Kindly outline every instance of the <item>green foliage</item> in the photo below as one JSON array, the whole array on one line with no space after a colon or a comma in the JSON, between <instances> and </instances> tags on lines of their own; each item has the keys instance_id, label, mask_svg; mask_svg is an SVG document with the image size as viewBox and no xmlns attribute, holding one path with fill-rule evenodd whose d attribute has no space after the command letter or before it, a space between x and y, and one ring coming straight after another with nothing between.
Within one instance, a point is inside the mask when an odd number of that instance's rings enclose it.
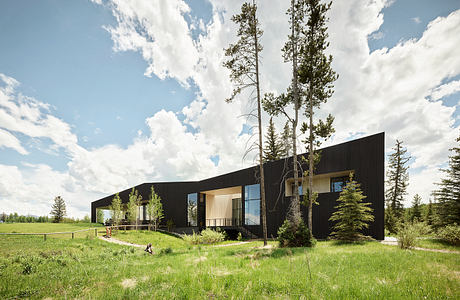
<instances>
[{"instance_id":1,"label":"green foliage","mask_svg":"<svg viewBox=\"0 0 460 300\"><path fill-rule=\"evenodd\" d=\"M175 226L174 221L172 219L168 219L166 223L167 229L169 231L171 231Z\"/></svg>"},{"instance_id":2,"label":"green foliage","mask_svg":"<svg viewBox=\"0 0 460 300\"><path fill-rule=\"evenodd\" d=\"M97 209L96 216L96 222L102 224L104 224L104 211L101 209Z\"/></svg>"},{"instance_id":3,"label":"green foliage","mask_svg":"<svg viewBox=\"0 0 460 300\"><path fill-rule=\"evenodd\" d=\"M280 142L282 147L282 152L281 157L284 158L291 156L292 148L292 133L291 129L289 125L289 121L287 121L284 126L283 131L280 138Z\"/></svg>"},{"instance_id":4,"label":"green foliage","mask_svg":"<svg viewBox=\"0 0 460 300\"><path fill-rule=\"evenodd\" d=\"M238 241L242 241L243 240L243 236L242 236L241 232L238 232L237 239Z\"/></svg>"},{"instance_id":5,"label":"green foliage","mask_svg":"<svg viewBox=\"0 0 460 300\"><path fill-rule=\"evenodd\" d=\"M45 223L53 221L47 216L37 216L39 217L34 216L26 215L28 216L22 215L17 214L19 213L9 213L11 214L2 213L0 216L0 220L4 223Z\"/></svg>"},{"instance_id":6,"label":"green foliage","mask_svg":"<svg viewBox=\"0 0 460 300\"><path fill-rule=\"evenodd\" d=\"M407 164L411 157L407 154L407 150L402 146L403 142L396 139L396 146L392 149L395 151L389 155L387 173L387 179L386 183L387 187L385 195L386 205L387 209L390 208L393 215L396 220L401 220L403 216L403 204L404 197L407 193L407 189L409 177ZM393 229L386 228L391 231ZM390 226L394 227L394 224Z\"/></svg>"},{"instance_id":7,"label":"green foliage","mask_svg":"<svg viewBox=\"0 0 460 300\"><path fill-rule=\"evenodd\" d=\"M134 187L133 186L132 190L129 195L129 199L127 205L127 218L129 223L132 224L136 224L138 219L138 208L139 208L142 197Z\"/></svg>"},{"instance_id":8,"label":"green foliage","mask_svg":"<svg viewBox=\"0 0 460 300\"><path fill-rule=\"evenodd\" d=\"M399 224L400 220L396 217L391 207L387 207L385 210L384 220L385 228L390 234L396 234Z\"/></svg>"},{"instance_id":9,"label":"green foliage","mask_svg":"<svg viewBox=\"0 0 460 300\"><path fill-rule=\"evenodd\" d=\"M399 251L393 247L373 242L358 244L338 244L327 241L319 241L314 249L297 248L281 249L276 247L262 248L263 243L259 241L227 247L199 246L191 247L180 239L173 238L183 243L182 248L152 239L156 254L163 248L172 247L173 253L169 255L146 255L140 250L131 251L130 247L105 242L98 239L88 240L84 238L49 239L45 242L39 237L0 237L0 299L19 299L23 298L38 299L139 299L143 298L164 299L174 298L187 299L199 299L211 296L217 299L301 298L330 299L459 299L460 293L454 274L460 270L457 254ZM23 276L22 259L32 257L38 260L32 273ZM53 227L65 232L69 226L83 226L58 223L39 224ZM128 279L138 283L130 288L121 284ZM160 232L145 231L145 237L160 236ZM15 226L18 231L24 226L33 224L0 224ZM126 231L128 236L138 231ZM313 275L309 279L309 266ZM333 278L333 284L325 278Z\"/></svg>"},{"instance_id":10,"label":"green foliage","mask_svg":"<svg viewBox=\"0 0 460 300\"><path fill-rule=\"evenodd\" d=\"M337 201L339 203L335 208L337 209L328 220L337 222L333 226L331 236L332 238L345 241L360 241L358 240L369 239L361 233L361 229L368 228L368 223L374 220L374 216L372 214L372 209L369 207L370 203L361 201L366 198L363 194L358 183L353 178L353 173L350 173L350 178L343 189Z\"/></svg>"},{"instance_id":11,"label":"green foliage","mask_svg":"<svg viewBox=\"0 0 460 300\"><path fill-rule=\"evenodd\" d=\"M429 199L429 203L426 206L426 208L424 216L424 220L428 225L432 225L433 223L434 214L433 211L433 205L431 199Z\"/></svg>"},{"instance_id":12,"label":"green foliage","mask_svg":"<svg viewBox=\"0 0 460 300\"><path fill-rule=\"evenodd\" d=\"M164 217L163 209L161 201L161 197L160 197L155 193L153 185L151 187L151 192L149 200L147 206L147 213L150 223L154 224L155 231L157 230L158 226L158 225Z\"/></svg>"},{"instance_id":13,"label":"green foliage","mask_svg":"<svg viewBox=\"0 0 460 300\"><path fill-rule=\"evenodd\" d=\"M51 214L54 218L53 222L57 223L61 222L66 214L66 206L64 200L61 196L57 196L54 200L54 204L52 206Z\"/></svg>"},{"instance_id":14,"label":"green foliage","mask_svg":"<svg viewBox=\"0 0 460 300\"><path fill-rule=\"evenodd\" d=\"M417 194L416 194L413 199L411 208L409 211L409 218L408 218L410 222L418 222L422 220L421 201L421 197Z\"/></svg>"},{"instance_id":15,"label":"green foliage","mask_svg":"<svg viewBox=\"0 0 460 300\"><path fill-rule=\"evenodd\" d=\"M113 225L118 225L123 217L122 204L121 198L120 198L118 193L117 192L115 196L113 199L109 209L110 209L112 222Z\"/></svg>"},{"instance_id":16,"label":"green foliage","mask_svg":"<svg viewBox=\"0 0 460 300\"><path fill-rule=\"evenodd\" d=\"M458 224L454 223L438 229L437 234L438 238L452 245L455 245L460 246L460 227Z\"/></svg>"},{"instance_id":17,"label":"green foliage","mask_svg":"<svg viewBox=\"0 0 460 300\"><path fill-rule=\"evenodd\" d=\"M419 234L418 229L417 227L410 223L403 223L399 226L398 231L397 238L398 242L398 246L402 249L408 249L416 246L416 240Z\"/></svg>"},{"instance_id":18,"label":"green foliage","mask_svg":"<svg viewBox=\"0 0 460 300\"><path fill-rule=\"evenodd\" d=\"M165 255L173 253L173 251L171 247L166 247L168 248L162 248L159 253L161 255Z\"/></svg>"},{"instance_id":19,"label":"green foliage","mask_svg":"<svg viewBox=\"0 0 460 300\"><path fill-rule=\"evenodd\" d=\"M277 238L280 247L314 247L317 241L312 237L308 228L302 219L298 224L294 224L294 223L287 219L286 219L283 224L278 230L278 238Z\"/></svg>"},{"instance_id":20,"label":"green foliage","mask_svg":"<svg viewBox=\"0 0 460 300\"><path fill-rule=\"evenodd\" d=\"M279 139L277 134L275 128L272 117L271 116L269 123L269 125L267 129L267 133L266 137L265 146L263 151L264 155L264 161L273 161L278 160L282 157L283 153L283 145Z\"/></svg>"},{"instance_id":21,"label":"green foliage","mask_svg":"<svg viewBox=\"0 0 460 300\"><path fill-rule=\"evenodd\" d=\"M199 234L196 234L194 231L192 235L183 235L183 239L187 242L191 244L213 244L224 241L225 237L225 236L224 232L216 231L208 228L204 230Z\"/></svg>"},{"instance_id":22,"label":"green foliage","mask_svg":"<svg viewBox=\"0 0 460 300\"><path fill-rule=\"evenodd\" d=\"M435 227L441 227L452 224L460 224L460 136L456 140L459 144L458 146L449 150L453 153L449 158L449 165L448 169L441 170L447 175L445 176L438 185L439 189L433 192L433 194L437 203L436 208L436 218Z\"/></svg>"}]
</instances>

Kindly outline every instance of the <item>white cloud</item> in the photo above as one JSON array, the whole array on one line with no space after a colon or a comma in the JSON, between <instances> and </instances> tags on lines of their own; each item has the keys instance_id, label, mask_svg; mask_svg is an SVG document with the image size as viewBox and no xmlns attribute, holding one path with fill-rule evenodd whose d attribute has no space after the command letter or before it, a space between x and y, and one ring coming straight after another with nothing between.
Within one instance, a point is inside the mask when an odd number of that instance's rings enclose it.
<instances>
[{"instance_id":1,"label":"white cloud","mask_svg":"<svg viewBox=\"0 0 460 300\"><path fill-rule=\"evenodd\" d=\"M0 148L6 147L9 148L16 150L20 154L24 155L28 154L28 151L24 149L21 145L20 141L12 134L11 133L0 128Z\"/></svg>"},{"instance_id":2,"label":"white cloud","mask_svg":"<svg viewBox=\"0 0 460 300\"><path fill-rule=\"evenodd\" d=\"M414 23L419 24L421 23L421 21L419 17L415 17L411 19Z\"/></svg>"},{"instance_id":3,"label":"white cloud","mask_svg":"<svg viewBox=\"0 0 460 300\"><path fill-rule=\"evenodd\" d=\"M446 84L441 85L432 90L431 95L431 99L434 100L439 100L445 97L456 93L460 91L460 80L456 80L458 81L452 81Z\"/></svg>"},{"instance_id":4,"label":"white cloud","mask_svg":"<svg viewBox=\"0 0 460 300\"><path fill-rule=\"evenodd\" d=\"M66 148L69 157L68 170L58 172L45 165L0 166L0 204L9 210L27 213L29 208L36 214L48 213L51 200L58 194L69 200L70 210L78 216L88 212L90 203L99 197L144 182L155 181L200 179L238 169L251 163L242 161L248 134L240 135L246 120L239 116L251 110L243 97L230 104L224 103L231 91L228 73L222 66L223 48L235 40L235 27L230 20L231 15L238 12L241 2L213 1L213 19L207 24L199 24L202 34L194 41L185 17L191 9L181 0L167 1L114 0L108 2L118 22L114 27L106 27L113 39L115 51L139 51L147 63L146 75L174 78L186 87L192 80L200 89L196 99L180 111L185 118L182 122L176 113L161 110L145 120L149 131L137 136L129 146L108 145L92 149L83 149L67 123L52 114L48 105L15 92L18 82L13 78L0 74L4 86L0 91L0 144L26 154L25 150L13 133L52 141L54 147ZM458 91L458 81L449 80L460 73L460 57L456 55L460 37L460 11L432 21L420 39L403 42L390 49L382 49L370 52L368 44L369 37L379 30L384 21L383 8L391 5L391 1L334 1L330 15L329 29L331 46L329 50L334 56L333 68L341 75L335 86L335 95L324 107L324 112L332 112L335 117L336 136L328 144L345 141L355 134L370 134L386 130L387 152L393 145L395 139L402 139L415 159L411 169L420 167L421 171L411 173L409 202L415 192L421 194L425 203L439 176L438 167L447 161L448 150L453 144L459 127L454 128L455 107L445 107L441 101L433 101ZM263 91L283 92L290 80L290 67L282 61L281 50L288 32L286 15L287 1L260 2L260 21L265 32L263 37L262 84ZM220 156L218 166L210 159L216 155ZM285 123L280 117L277 121L278 129ZM28 207L17 203L34 203Z\"/></svg>"}]
</instances>

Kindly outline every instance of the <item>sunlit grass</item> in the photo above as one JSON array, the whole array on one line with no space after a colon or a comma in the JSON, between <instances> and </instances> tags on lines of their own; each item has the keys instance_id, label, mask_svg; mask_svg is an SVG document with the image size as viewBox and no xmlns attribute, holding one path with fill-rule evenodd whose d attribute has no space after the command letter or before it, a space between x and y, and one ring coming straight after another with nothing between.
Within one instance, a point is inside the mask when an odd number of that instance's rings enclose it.
<instances>
[{"instance_id":1,"label":"sunlit grass","mask_svg":"<svg viewBox=\"0 0 460 300\"><path fill-rule=\"evenodd\" d=\"M68 298L99 299L178 298L182 299L235 298L257 299L261 298L366 299L458 299L460 295L460 260L458 255L410 250L401 250L397 247L381 245L377 242L339 245L333 242L319 242L315 248L280 249L276 248L262 249L263 243L259 241L241 245L222 247L188 247L177 241L168 241L171 236L161 237L161 233L154 233L159 248L171 247L173 253L149 255L138 248L113 244L93 238L55 239L45 241L38 237L10 237L0 236L0 299L17 298L21 297L39 299L47 298L60 299ZM136 233L132 236L153 238L151 233Z\"/></svg>"}]
</instances>

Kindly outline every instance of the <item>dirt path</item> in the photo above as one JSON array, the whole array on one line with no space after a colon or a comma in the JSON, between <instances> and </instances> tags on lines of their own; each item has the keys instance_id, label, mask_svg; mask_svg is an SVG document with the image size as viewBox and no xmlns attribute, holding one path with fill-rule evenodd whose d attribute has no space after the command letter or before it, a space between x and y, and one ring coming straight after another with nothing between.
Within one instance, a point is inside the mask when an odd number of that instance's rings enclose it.
<instances>
[{"instance_id":1,"label":"dirt path","mask_svg":"<svg viewBox=\"0 0 460 300\"><path fill-rule=\"evenodd\" d=\"M248 241L241 241L243 242L229 243L230 244L215 245L212 247L223 247L232 246L245 244L250 242Z\"/></svg>"},{"instance_id":2,"label":"dirt path","mask_svg":"<svg viewBox=\"0 0 460 300\"><path fill-rule=\"evenodd\" d=\"M460 252L451 250L439 249L433 249L417 247L412 247L411 250L417 250L426 251L443 253L447 253L460 254ZM396 246L398 245L397 241L393 241L385 240L380 242L385 245L391 245Z\"/></svg>"},{"instance_id":3,"label":"dirt path","mask_svg":"<svg viewBox=\"0 0 460 300\"><path fill-rule=\"evenodd\" d=\"M126 242L113 238L114 237L108 238L100 236L98 236L98 238L107 242L118 244L120 245L131 246L140 248L144 248L146 246L142 245L136 244Z\"/></svg>"}]
</instances>

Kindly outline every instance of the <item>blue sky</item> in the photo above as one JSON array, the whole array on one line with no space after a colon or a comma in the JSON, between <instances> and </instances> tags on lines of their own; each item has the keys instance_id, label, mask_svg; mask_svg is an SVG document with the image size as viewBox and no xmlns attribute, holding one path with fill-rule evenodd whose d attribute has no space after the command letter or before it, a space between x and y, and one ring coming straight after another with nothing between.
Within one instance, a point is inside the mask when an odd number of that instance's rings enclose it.
<instances>
[{"instance_id":1,"label":"blue sky","mask_svg":"<svg viewBox=\"0 0 460 300\"><path fill-rule=\"evenodd\" d=\"M24 124L22 129L0 120L0 147L0 210L8 212L47 214L50 200L58 193L68 200L71 214L81 216L89 212L89 203L97 198L144 181L197 179L233 170L252 163L252 161L241 162L249 123L238 117L248 109L242 100L230 105L223 103L229 92L228 73L221 67L222 49L235 38L229 17L239 9L240 1L146 1L145 6L139 1L44 1L5 0L0 2L0 73L18 83L12 84L0 79L0 87L14 89L6 98L18 107L27 107L16 114L0 103L0 111ZM460 68L449 43L458 39L455 29L444 29L458 20L454 12L460 9L459 1L378 1L354 0L347 3L334 2L331 14L331 50L334 56L334 65L340 76L333 100L325 107L336 116L336 134L330 143L337 143L354 137L383 131L387 132L387 153L396 138L403 139L414 158L410 197L417 191L427 203L432 182L439 178L438 168L445 165L449 148L459 131ZM264 29L264 91L282 92L289 80L289 69L282 61L279 50L284 42L287 31L283 3L267 6L261 1L260 16ZM435 42L441 57L434 57L426 44L445 33L445 39ZM406 99L402 95L410 94L403 88L385 88L386 82L403 82L412 95ZM349 110L355 106L353 123L345 118L344 102ZM420 68L428 73L423 78L404 73ZM404 62L413 63L400 70L397 57L405 57ZM448 70L442 69L436 59L449 60ZM427 25L438 17L443 19L429 31ZM435 155L422 149L436 143ZM50 107L34 110L33 103L41 103ZM383 66L392 77L384 77L379 71ZM280 130L286 120L278 119L274 121ZM25 190L18 195L12 192L17 186ZM423 109L425 102L436 117ZM60 121L48 123L52 115ZM38 186L55 185L41 191ZM401 109L394 109L394 103L401 103ZM57 183L45 178L60 178ZM407 130L399 128L408 121ZM426 67L419 64L428 58ZM60 130L62 139L54 136Z\"/></svg>"}]
</instances>

